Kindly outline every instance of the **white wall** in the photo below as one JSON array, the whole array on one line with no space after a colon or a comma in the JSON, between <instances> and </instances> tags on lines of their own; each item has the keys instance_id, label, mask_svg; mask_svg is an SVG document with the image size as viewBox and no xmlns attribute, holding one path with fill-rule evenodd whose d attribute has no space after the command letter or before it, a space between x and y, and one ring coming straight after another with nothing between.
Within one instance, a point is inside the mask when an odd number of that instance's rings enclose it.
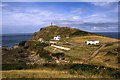
<instances>
[{"instance_id":1,"label":"white wall","mask_svg":"<svg viewBox=\"0 0 120 80\"><path fill-rule=\"evenodd\" d=\"M94 44L95 45L99 43L99 41L87 41L86 44Z\"/></svg>"}]
</instances>

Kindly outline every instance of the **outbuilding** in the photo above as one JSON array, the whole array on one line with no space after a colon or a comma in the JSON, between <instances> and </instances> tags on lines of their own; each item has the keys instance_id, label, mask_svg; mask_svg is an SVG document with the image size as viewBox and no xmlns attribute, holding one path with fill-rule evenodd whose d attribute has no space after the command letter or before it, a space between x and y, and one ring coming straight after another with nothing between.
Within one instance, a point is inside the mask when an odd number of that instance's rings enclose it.
<instances>
[{"instance_id":1,"label":"outbuilding","mask_svg":"<svg viewBox=\"0 0 120 80\"><path fill-rule=\"evenodd\" d=\"M88 45L95 45L101 43L97 40L88 40L84 42Z\"/></svg>"},{"instance_id":2,"label":"outbuilding","mask_svg":"<svg viewBox=\"0 0 120 80\"><path fill-rule=\"evenodd\" d=\"M53 39L58 41L62 38L58 35L53 38Z\"/></svg>"}]
</instances>

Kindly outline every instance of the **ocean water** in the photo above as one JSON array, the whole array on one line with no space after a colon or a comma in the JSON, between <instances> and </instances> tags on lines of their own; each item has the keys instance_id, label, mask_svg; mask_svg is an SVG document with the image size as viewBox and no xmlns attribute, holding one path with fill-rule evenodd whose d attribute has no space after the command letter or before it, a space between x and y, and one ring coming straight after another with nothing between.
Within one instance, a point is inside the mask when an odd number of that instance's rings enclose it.
<instances>
[{"instance_id":1,"label":"ocean water","mask_svg":"<svg viewBox=\"0 0 120 80\"><path fill-rule=\"evenodd\" d=\"M8 47L12 47L13 45L17 44L22 41L24 40L28 40L31 39L32 35L33 34L3 34L2 37L2 46Z\"/></svg>"},{"instance_id":2,"label":"ocean water","mask_svg":"<svg viewBox=\"0 0 120 80\"><path fill-rule=\"evenodd\" d=\"M32 35L32 33L30 34L3 34L2 37L2 46L11 47L15 44L17 44L22 41L24 40L28 40L31 39ZM102 35L113 38L117 38L118 39L119 38L120 40L120 37L118 35L120 35L120 33L118 34L118 32L94 32L94 33ZM0 42L1 42L1 41L0 40ZM0 46L1 46L1 45L0 44Z\"/></svg>"},{"instance_id":3,"label":"ocean water","mask_svg":"<svg viewBox=\"0 0 120 80\"><path fill-rule=\"evenodd\" d=\"M94 33L102 35L113 38L120 39L120 32L96 32Z\"/></svg>"}]
</instances>

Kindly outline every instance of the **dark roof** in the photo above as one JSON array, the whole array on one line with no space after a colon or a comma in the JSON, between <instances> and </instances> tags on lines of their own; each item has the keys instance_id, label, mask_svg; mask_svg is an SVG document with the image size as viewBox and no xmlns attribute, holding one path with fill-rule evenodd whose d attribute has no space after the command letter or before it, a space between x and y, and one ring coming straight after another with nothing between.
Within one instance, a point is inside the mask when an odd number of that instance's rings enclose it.
<instances>
[{"instance_id":1,"label":"dark roof","mask_svg":"<svg viewBox=\"0 0 120 80\"><path fill-rule=\"evenodd\" d=\"M96 40L86 40L89 41L98 41Z\"/></svg>"}]
</instances>

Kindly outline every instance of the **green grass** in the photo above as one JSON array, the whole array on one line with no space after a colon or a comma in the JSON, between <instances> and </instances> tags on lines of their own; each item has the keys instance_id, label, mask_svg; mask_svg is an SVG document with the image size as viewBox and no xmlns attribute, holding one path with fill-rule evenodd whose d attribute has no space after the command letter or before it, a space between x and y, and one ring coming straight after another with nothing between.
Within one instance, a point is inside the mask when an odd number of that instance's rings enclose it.
<instances>
[{"instance_id":1,"label":"green grass","mask_svg":"<svg viewBox=\"0 0 120 80\"><path fill-rule=\"evenodd\" d=\"M50 46L45 47L45 49L51 52L52 53L61 53L61 52L65 54L65 56L64 57L73 62L74 61L78 61L78 62L84 59L89 57L93 51L94 51L100 46L88 45L83 45L79 44L75 45L63 45L63 44L60 46L68 47L72 49L70 51L66 51L58 49L56 49ZM60 45L60 44L59 43L59 45Z\"/></svg>"},{"instance_id":2,"label":"green grass","mask_svg":"<svg viewBox=\"0 0 120 80\"><path fill-rule=\"evenodd\" d=\"M78 58L79 57L80 58L84 58L90 56L90 53L96 50L98 47L94 46L83 45L77 46L76 46L72 48L71 49L70 51L65 54L71 56Z\"/></svg>"}]
</instances>

